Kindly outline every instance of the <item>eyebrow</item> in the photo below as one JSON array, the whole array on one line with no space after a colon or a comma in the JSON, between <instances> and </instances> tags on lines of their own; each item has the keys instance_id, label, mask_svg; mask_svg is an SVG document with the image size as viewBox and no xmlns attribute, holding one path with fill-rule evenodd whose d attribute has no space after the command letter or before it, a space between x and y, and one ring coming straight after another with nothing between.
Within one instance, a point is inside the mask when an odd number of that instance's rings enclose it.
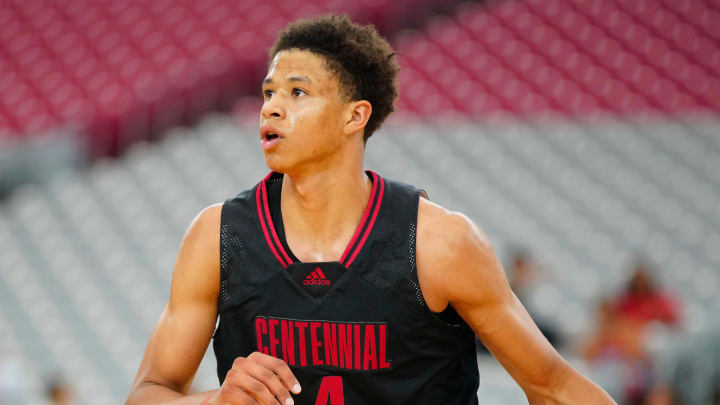
<instances>
[{"instance_id":1,"label":"eyebrow","mask_svg":"<svg viewBox=\"0 0 720 405\"><path fill-rule=\"evenodd\" d=\"M304 75L300 75L298 76L292 76L287 78L288 83L289 82L305 82L311 84L313 84L312 80L308 77ZM273 82L273 78L268 77L263 80L263 84L269 84Z\"/></svg>"}]
</instances>

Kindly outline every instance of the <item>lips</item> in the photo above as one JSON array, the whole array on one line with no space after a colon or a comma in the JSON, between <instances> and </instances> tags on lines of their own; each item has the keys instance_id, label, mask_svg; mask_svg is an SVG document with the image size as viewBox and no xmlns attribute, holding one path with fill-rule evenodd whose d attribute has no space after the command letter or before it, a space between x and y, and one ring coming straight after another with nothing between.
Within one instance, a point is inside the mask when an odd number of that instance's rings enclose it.
<instances>
[{"instance_id":1,"label":"lips","mask_svg":"<svg viewBox=\"0 0 720 405\"><path fill-rule=\"evenodd\" d=\"M271 140L276 138L280 138L284 137L282 133L280 132L274 127L270 125L266 124L267 125L263 125L260 129L260 139L263 140Z\"/></svg>"},{"instance_id":2,"label":"lips","mask_svg":"<svg viewBox=\"0 0 720 405\"><path fill-rule=\"evenodd\" d=\"M271 125L263 125L260 129L260 136L261 144L262 148L266 150L273 147L275 145L285 136Z\"/></svg>"}]
</instances>

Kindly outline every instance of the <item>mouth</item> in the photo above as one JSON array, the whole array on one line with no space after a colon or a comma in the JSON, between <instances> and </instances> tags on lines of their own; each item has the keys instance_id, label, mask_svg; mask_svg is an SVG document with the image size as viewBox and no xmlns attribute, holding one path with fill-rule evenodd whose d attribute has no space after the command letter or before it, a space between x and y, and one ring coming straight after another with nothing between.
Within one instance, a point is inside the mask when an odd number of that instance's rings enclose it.
<instances>
[{"instance_id":1,"label":"mouth","mask_svg":"<svg viewBox=\"0 0 720 405\"><path fill-rule=\"evenodd\" d=\"M264 149L268 149L272 147L283 138L282 134L273 127L269 125L263 125L260 130L260 139L261 145Z\"/></svg>"}]
</instances>

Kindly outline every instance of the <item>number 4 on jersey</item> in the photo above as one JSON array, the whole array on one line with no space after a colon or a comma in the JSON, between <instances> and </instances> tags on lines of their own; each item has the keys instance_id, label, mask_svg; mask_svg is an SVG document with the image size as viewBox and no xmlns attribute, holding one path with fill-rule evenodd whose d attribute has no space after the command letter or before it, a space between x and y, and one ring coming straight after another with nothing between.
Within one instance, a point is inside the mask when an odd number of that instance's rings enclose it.
<instances>
[{"instance_id":1,"label":"number 4 on jersey","mask_svg":"<svg viewBox=\"0 0 720 405\"><path fill-rule=\"evenodd\" d=\"M338 376L327 376L322 379L315 405L344 405L343 389L342 382L342 377Z\"/></svg>"}]
</instances>

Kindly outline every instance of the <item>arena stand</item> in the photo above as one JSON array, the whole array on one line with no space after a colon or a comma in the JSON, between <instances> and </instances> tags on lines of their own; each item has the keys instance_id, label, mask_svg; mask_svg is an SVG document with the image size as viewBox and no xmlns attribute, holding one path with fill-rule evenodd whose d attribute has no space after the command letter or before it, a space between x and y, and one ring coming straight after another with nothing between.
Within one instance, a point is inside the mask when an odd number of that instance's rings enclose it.
<instances>
[{"instance_id":1,"label":"arena stand","mask_svg":"<svg viewBox=\"0 0 720 405\"><path fill-rule=\"evenodd\" d=\"M555 113L566 116L591 115L603 113L626 117L650 113L673 115L702 111L717 112L720 107L720 66L718 21L720 16L712 1L649 1L617 0L605 1L529 0L500 2L487 5L468 3L462 5L455 15L434 18L423 30L403 33L396 40L403 67L403 109L423 115L435 115L443 111L460 112L474 116L512 115L528 117Z\"/></svg>"},{"instance_id":2,"label":"arena stand","mask_svg":"<svg viewBox=\"0 0 720 405\"><path fill-rule=\"evenodd\" d=\"M415 16L391 1L361 2L232 2L217 1L139 2L131 7L89 1L66 3L43 1L16 2L0 10L0 130L15 141L76 124L75 134L92 138L89 154L97 159L86 170L62 172L45 182L20 186L0 205L0 358L20 375L5 402L43 404L43 378L58 371L70 381L80 403L122 403L138 365L147 338L167 298L172 265L184 230L199 210L251 186L266 173L256 142L256 125L242 117L257 114L258 101L250 96L236 103L237 96L255 93L272 34L288 20L326 10L341 10L381 26L399 51L401 96L397 116L369 141L366 167L427 189L433 201L467 214L488 233L502 259L514 244L529 247L548 273L530 297L539 317L554 322L572 341L592 326L593 303L625 282L627 264L638 251L657 263L660 280L682 299L685 322L679 336L662 336L654 343L664 376L677 384L685 404L707 404L718 384L720 280L720 8L711 0L610 0L602 2L545 0L470 2L404 31L437 6L428 1L414 3ZM481 399L484 404L522 403L524 397L499 367L481 356ZM195 390L216 386L213 357L208 354L197 376ZM238 105L240 125L231 115L206 112ZM569 348L566 353L576 366L593 373ZM596 375L612 392L613 382ZM119 158L99 157L125 150Z\"/></svg>"},{"instance_id":3,"label":"arena stand","mask_svg":"<svg viewBox=\"0 0 720 405\"><path fill-rule=\"evenodd\" d=\"M384 0L368 2L317 0L289 0L277 2L209 0L108 2L93 0L58 2L47 0L17 0L4 5L0 14L0 53L3 57L0 69L2 100L0 104L0 133L24 137L55 128L75 127L88 138L92 155L116 154L134 141L155 135L172 125L192 122L210 110L229 109L239 93L256 92L258 80L264 72L267 48L277 33L288 21L326 11L344 11L358 21L371 22L390 34L409 22L443 6L440 1L422 0L399 2Z\"/></svg>"},{"instance_id":4,"label":"arena stand","mask_svg":"<svg viewBox=\"0 0 720 405\"><path fill-rule=\"evenodd\" d=\"M257 94L266 63L266 51L279 29L292 20L324 12L346 12L356 21L373 23L388 36L436 11L450 9L457 1L424 0L359 2L344 0L229 1L225 0L125 1L82 0L67 2L48 0L8 0L0 5L0 197L20 183L40 180L57 171L85 166L88 160L107 155L116 156L134 142L156 139L174 125L190 125L209 111L230 111L239 95ZM44 165L28 165L27 161L48 162Z\"/></svg>"}]
</instances>

